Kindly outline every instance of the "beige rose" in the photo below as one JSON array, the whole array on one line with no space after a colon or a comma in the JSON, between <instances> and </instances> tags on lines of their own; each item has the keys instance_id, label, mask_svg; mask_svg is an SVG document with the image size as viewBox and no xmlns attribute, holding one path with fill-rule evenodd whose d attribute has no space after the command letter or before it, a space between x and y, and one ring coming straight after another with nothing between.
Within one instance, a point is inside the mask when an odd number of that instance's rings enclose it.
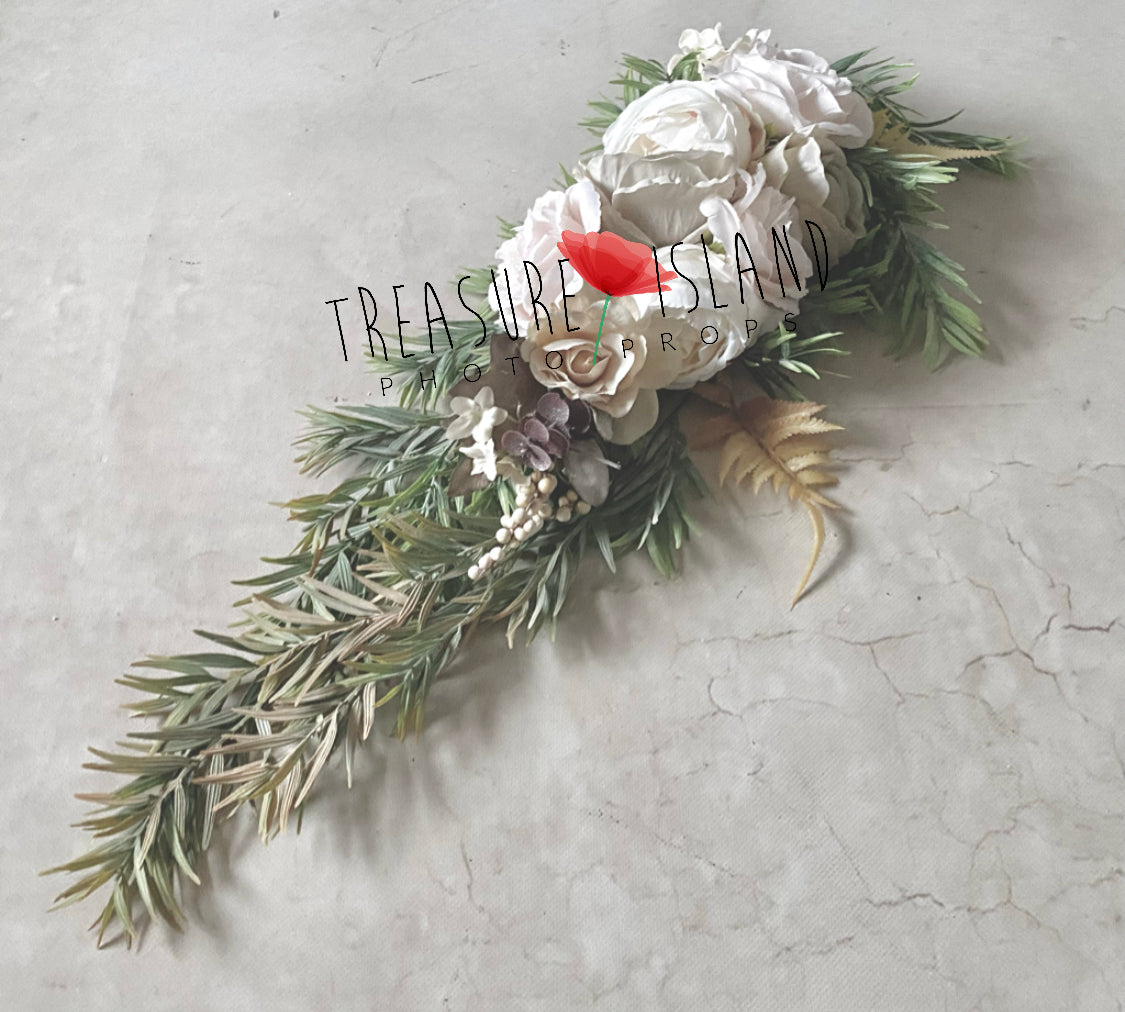
<instances>
[{"instance_id":1,"label":"beige rose","mask_svg":"<svg viewBox=\"0 0 1125 1012\"><path fill-rule=\"evenodd\" d=\"M594 352L604 300L588 286L574 300L568 300L567 312L572 326L580 327L577 331L566 332L565 325L556 327L553 335L545 329L531 332L521 344L520 352L537 381L569 398L582 400L613 417L622 417L631 409L643 384L642 376L649 351L645 335L645 321L640 319L636 304L628 297L612 299L607 312L595 363Z\"/></svg>"},{"instance_id":2,"label":"beige rose","mask_svg":"<svg viewBox=\"0 0 1125 1012\"><path fill-rule=\"evenodd\" d=\"M629 105L603 135L603 151L579 166L575 174L594 183L604 197L604 204L641 232L641 236L624 236L658 246L665 246L688 237L705 223L699 204L709 196L730 197L736 188L738 171L759 160L766 146L765 130L758 116L719 94L718 86L704 82L677 81L655 87Z\"/></svg>"},{"instance_id":3,"label":"beige rose","mask_svg":"<svg viewBox=\"0 0 1125 1012\"><path fill-rule=\"evenodd\" d=\"M743 167L760 155L765 143L764 131L759 118L745 112L736 102L721 94L715 85L701 81L675 81L654 87L628 105L603 135L602 146L606 154L629 154L649 156L673 153L691 153L712 152L718 154L733 167Z\"/></svg>"},{"instance_id":4,"label":"beige rose","mask_svg":"<svg viewBox=\"0 0 1125 1012\"><path fill-rule=\"evenodd\" d=\"M633 296L650 337L648 355L640 380L643 385L682 390L713 377L764 333L774 330L781 321L781 312L760 300L751 280L744 281L745 303L740 304L738 297L739 288L732 259L710 248L706 256L698 242L680 244L674 252L674 266L679 273L695 282L695 292L682 275L672 279L661 301L657 294ZM661 265L673 266L672 248L667 247L658 251ZM716 310L708 278L709 268L717 302L724 307ZM759 252L754 248L755 264Z\"/></svg>"}]
</instances>

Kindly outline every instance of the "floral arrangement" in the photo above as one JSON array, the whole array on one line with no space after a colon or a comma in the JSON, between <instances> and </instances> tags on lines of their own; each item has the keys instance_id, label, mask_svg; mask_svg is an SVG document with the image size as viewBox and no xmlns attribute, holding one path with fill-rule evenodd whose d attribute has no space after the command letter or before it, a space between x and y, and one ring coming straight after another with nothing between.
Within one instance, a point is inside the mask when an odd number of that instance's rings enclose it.
<instances>
[{"instance_id":1,"label":"floral arrangement","mask_svg":"<svg viewBox=\"0 0 1125 1012\"><path fill-rule=\"evenodd\" d=\"M533 203L522 223L505 226L493 267L469 275L475 320L448 323L449 352L391 366L401 381L399 405L312 410L299 461L314 474L344 463L354 472L334 490L287 504L304 531L294 551L248 585L243 617L229 633L200 632L216 646L208 652L148 657L118 681L143 695L127 708L159 720L85 766L129 778L112 792L77 795L99 808L81 823L98 841L86 854L52 869L80 875L55 901L63 907L108 886L111 892L95 924L99 946L115 922L131 946L144 913L178 926L184 918L175 891L196 875L217 819L250 803L266 841L302 811L331 754L342 750L349 788L354 750L372 731L378 709L393 709L396 735L420 730L428 687L477 627L503 622L509 639L555 626L583 555L596 550L612 571L621 554L644 548L662 574L672 575L689 530L688 501L707 490L687 449L719 447L719 476L784 491L812 517L815 545L797 596L807 585L823 536L831 425L794 381L818 378L821 360L847 353L834 322L850 316L884 329L895 356L917 351L935 368L952 352L978 356L986 343L960 268L925 239L937 187L954 180L959 162L1008 177L1016 172L1010 141L949 131L946 120L922 123L897 97L913 83L900 65L859 53L830 64L810 51L779 48L765 31L751 31L726 46L717 28L684 32L668 64L626 56L617 99L598 99L586 124L601 139L596 149ZM432 367L432 382L409 382L420 361ZM701 406L695 427L682 424L692 399Z\"/></svg>"}]
</instances>

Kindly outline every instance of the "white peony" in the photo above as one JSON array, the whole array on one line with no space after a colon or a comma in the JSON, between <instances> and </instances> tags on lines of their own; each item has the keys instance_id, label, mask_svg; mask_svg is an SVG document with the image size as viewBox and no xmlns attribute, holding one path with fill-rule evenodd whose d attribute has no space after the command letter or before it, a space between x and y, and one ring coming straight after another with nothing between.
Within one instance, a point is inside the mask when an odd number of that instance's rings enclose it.
<instances>
[{"instance_id":1,"label":"white peony","mask_svg":"<svg viewBox=\"0 0 1125 1012\"><path fill-rule=\"evenodd\" d=\"M700 206L707 197L733 195L738 179L735 163L717 152L672 152L649 156L626 153L596 155L577 170L596 183L612 210L640 231L641 237L621 233L624 237L660 248L697 234L706 222Z\"/></svg>"},{"instance_id":2,"label":"white peony","mask_svg":"<svg viewBox=\"0 0 1125 1012\"><path fill-rule=\"evenodd\" d=\"M684 239L705 224L699 205L708 197L733 195L739 170L759 158L765 149L765 131L759 118L721 95L716 86L705 82L679 81L656 86L629 105L603 135L603 151L579 167L576 173L595 184L603 196L603 211L609 209L640 232L639 236L622 233L624 237L660 247Z\"/></svg>"},{"instance_id":3,"label":"white peony","mask_svg":"<svg viewBox=\"0 0 1125 1012\"><path fill-rule=\"evenodd\" d=\"M782 139L767 153L762 162L768 183L795 200L799 218L815 222L823 231L828 254L828 267L850 251L865 232L865 205L862 185L848 167L843 150L827 137L817 139L812 133L793 133ZM802 221L800 231L802 243L811 252L814 241L818 251L823 247L818 237L815 241Z\"/></svg>"},{"instance_id":4,"label":"white peony","mask_svg":"<svg viewBox=\"0 0 1125 1012\"><path fill-rule=\"evenodd\" d=\"M565 327L559 314L552 307L561 301L563 285L558 263L561 258L556 246L564 229L584 234L602 229L602 197L590 181L580 180L563 191L551 190L538 198L513 236L501 244L496 253L496 286L489 287L488 298L493 311L502 312L509 327L514 310L516 331L519 337L536 330L536 310L531 301L539 285L534 272L524 266L525 261L535 264L542 278L542 290L539 301L551 311L553 328ZM575 295L583 285L582 279L571 269L567 274L567 295ZM539 329L547 331L548 325L539 309Z\"/></svg>"},{"instance_id":5,"label":"white peony","mask_svg":"<svg viewBox=\"0 0 1125 1012\"><path fill-rule=\"evenodd\" d=\"M769 42L769 31L750 31L733 45L724 55L700 67L704 80L713 82L721 94L740 105L748 115L758 114L772 135L783 136L796 131L812 130L821 136L829 136L843 147L860 147L869 139L873 130L872 114L862 97L852 90L850 81L838 75L823 58L809 51L798 49L784 50Z\"/></svg>"}]
</instances>

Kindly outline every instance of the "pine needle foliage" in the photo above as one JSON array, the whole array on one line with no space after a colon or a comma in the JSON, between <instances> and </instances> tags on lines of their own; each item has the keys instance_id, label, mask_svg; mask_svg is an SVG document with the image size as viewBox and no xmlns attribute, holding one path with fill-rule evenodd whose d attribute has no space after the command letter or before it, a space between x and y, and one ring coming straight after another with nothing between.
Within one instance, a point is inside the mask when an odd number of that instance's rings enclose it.
<instances>
[{"instance_id":1,"label":"pine needle foliage","mask_svg":"<svg viewBox=\"0 0 1125 1012\"><path fill-rule=\"evenodd\" d=\"M820 380L821 372L812 364L812 360L821 356L836 357L850 354L847 350L834 343L834 339L842 336L842 332L832 331L801 335L799 330L793 333L780 325L776 330L757 341L736 360L768 397L796 401L806 400L805 396L796 384L795 379L803 375Z\"/></svg>"},{"instance_id":2,"label":"pine needle foliage","mask_svg":"<svg viewBox=\"0 0 1125 1012\"><path fill-rule=\"evenodd\" d=\"M683 56L673 66L670 72L658 61L625 54L622 59L622 67L619 76L611 80L610 84L618 86L619 94L613 98L603 96L588 103L593 113L578 123L599 138L621 113L626 105L640 97L655 86L677 80L699 80L700 74L697 59L693 56ZM598 150L597 146L588 150Z\"/></svg>"},{"instance_id":3,"label":"pine needle foliage","mask_svg":"<svg viewBox=\"0 0 1125 1012\"><path fill-rule=\"evenodd\" d=\"M85 767L127 779L115 790L78 796L100 807L78 825L100 841L86 853L42 873L68 872L80 878L57 896L55 910L109 886L109 897L94 923L99 947L115 925L132 947L145 916L182 928L184 880L199 884L199 865L220 816L227 818L248 802L255 809L261 838L267 842L299 817L329 759L342 749L348 785L352 783L354 750L372 731L378 710L392 709L396 736L420 731L426 697L434 679L479 625L502 622L510 645L522 628L528 641L545 627L553 634L582 557L595 547L612 570L623 553L644 549L662 574L673 575L686 536L693 528L686 502L707 489L689 458L676 418L686 394L667 394L658 426L629 448L619 448L613 494L604 506L570 523L546 528L484 582L469 581L467 566L492 543L500 508L498 485L453 501L443 493L458 456L442 435L441 420L412 410L368 405L306 412L312 427L300 441L304 468L316 474L342 463L359 464L363 472L324 494L302 497L285 505L304 531L292 555L268 560L274 571L242 583L254 591L240 603L244 617L227 633L196 631L218 650L147 658L117 681L143 697L126 708L159 722L152 730L129 732L114 752L90 749L99 761Z\"/></svg>"},{"instance_id":4,"label":"pine needle foliage","mask_svg":"<svg viewBox=\"0 0 1125 1012\"><path fill-rule=\"evenodd\" d=\"M823 292L811 293L802 305L802 312L840 316L855 315L888 334L887 352L899 358L920 350L927 368L938 368L952 352L972 356L981 356L987 344L981 320L967 302L980 302L963 277L964 269L925 237L921 229L947 227L932 217L942 210L935 197L936 188L954 181L961 164L1012 179L1021 168L1011 140L938 128L958 115L924 123L897 97L914 85L917 75L905 79L901 73L910 66L885 59L862 63L869 50L838 60L832 67L846 76L890 130L881 136L907 140L905 152L878 146L879 136L866 146L846 150L848 164L861 183L867 207L867 232L840 264ZM946 158L921 152L943 150ZM989 152L981 157L971 157L974 152Z\"/></svg>"},{"instance_id":5,"label":"pine needle foliage","mask_svg":"<svg viewBox=\"0 0 1125 1012\"><path fill-rule=\"evenodd\" d=\"M939 129L960 115L960 111L937 120L922 121L915 110L901 102L898 97L910 89L918 79L918 73L905 78L902 73L913 68L912 63L895 63L891 57L863 62L874 50L867 49L842 58L831 64L832 68L849 79L855 91L861 95L874 112L884 111L892 124L903 126L909 139L920 145L991 152L990 157L972 160L971 167L996 174L1008 179L1015 178L1024 167L1014 156L1015 143L1012 139L950 130Z\"/></svg>"},{"instance_id":6,"label":"pine needle foliage","mask_svg":"<svg viewBox=\"0 0 1125 1012\"><path fill-rule=\"evenodd\" d=\"M987 344L980 319L964 300L980 303L962 275L963 269L924 236L919 229L947 227L930 217L941 210L933 196L935 187L954 181L958 168L924 156L899 154L871 146L849 151L847 161L863 187L868 207L867 233L839 265L841 278L834 289L831 283L824 292L810 295L811 309L817 311L821 293L834 303L831 307L837 316L844 315L841 294L853 300L854 309L871 325L888 333L887 352L899 358L920 350L927 368L937 368L954 351L975 357L982 354Z\"/></svg>"}]
</instances>

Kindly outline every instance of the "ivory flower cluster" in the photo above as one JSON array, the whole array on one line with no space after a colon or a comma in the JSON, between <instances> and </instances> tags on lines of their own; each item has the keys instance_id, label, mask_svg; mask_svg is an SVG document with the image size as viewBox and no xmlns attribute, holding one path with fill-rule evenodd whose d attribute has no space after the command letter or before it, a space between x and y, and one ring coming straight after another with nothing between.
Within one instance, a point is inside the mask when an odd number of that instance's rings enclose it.
<instances>
[{"instance_id":1,"label":"ivory flower cluster","mask_svg":"<svg viewBox=\"0 0 1125 1012\"><path fill-rule=\"evenodd\" d=\"M679 52L697 59L701 80L676 80L654 87L627 106L603 135L601 150L574 168L572 185L540 195L512 237L500 245L495 259L507 282L502 303L495 285L488 294L495 311L514 314L522 356L541 385L594 407L599 431L622 443L637 437L656 419L656 390L689 387L714 375L744 351L756 335L777 329L787 314L797 313L806 284L798 290L784 268L808 280L823 251L830 267L865 234L862 187L845 162L844 149L863 145L873 133L872 114L860 95L816 53L773 45L768 31L752 31L725 47L718 27L684 31ZM608 231L651 247L659 264L673 267L678 275L666 293L614 298L607 311L597 359L593 353L605 297L575 274L557 269L556 243L564 230L581 233ZM744 304L723 310L701 299L691 276L715 289L742 292L737 246L770 253L777 235L787 238L786 258L755 257L755 284L748 287ZM546 324L537 302L559 321L565 312L570 328ZM807 220L815 223L827 248L819 248ZM538 279L524 265L528 262L538 267Z\"/></svg>"}]
</instances>

